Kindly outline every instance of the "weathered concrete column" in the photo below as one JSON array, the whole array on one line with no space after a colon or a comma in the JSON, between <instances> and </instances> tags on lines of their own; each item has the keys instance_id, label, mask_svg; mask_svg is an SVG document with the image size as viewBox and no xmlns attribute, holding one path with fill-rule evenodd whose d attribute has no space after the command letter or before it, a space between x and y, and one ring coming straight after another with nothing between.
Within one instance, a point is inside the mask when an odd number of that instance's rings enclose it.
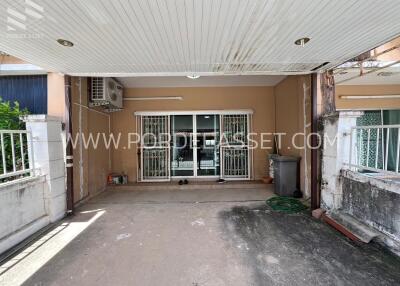
<instances>
[{"instance_id":1,"label":"weathered concrete column","mask_svg":"<svg viewBox=\"0 0 400 286\"><path fill-rule=\"evenodd\" d=\"M340 172L344 165L349 160L351 128L357 125L357 118L361 116L364 112L356 111L342 111L333 115L325 116L323 124L324 126L324 143L322 155L322 171L321 194L321 204L324 209L339 209L342 205L342 189L340 177Z\"/></svg>"},{"instance_id":2,"label":"weathered concrete column","mask_svg":"<svg viewBox=\"0 0 400 286\"><path fill-rule=\"evenodd\" d=\"M46 180L46 184L44 198L45 198L46 210L51 222L57 221L66 215L66 193L65 170L64 152L65 146L63 138L61 122L59 118L45 115L30 115L23 118L26 123L26 129L32 133L32 143L34 167L39 174L45 176Z\"/></svg>"}]
</instances>

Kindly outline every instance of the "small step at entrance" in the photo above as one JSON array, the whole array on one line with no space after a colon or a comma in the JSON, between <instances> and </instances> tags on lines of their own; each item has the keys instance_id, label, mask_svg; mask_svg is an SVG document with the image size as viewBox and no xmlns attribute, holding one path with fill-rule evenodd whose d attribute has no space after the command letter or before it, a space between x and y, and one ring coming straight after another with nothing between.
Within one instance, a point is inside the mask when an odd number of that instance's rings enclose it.
<instances>
[{"instance_id":1,"label":"small step at entrance","mask_svg":"<svg viewBox=\"0 0 400 286\"><path fill-rule=\"evenodd\" d=\"M222 184L216 182L206 181L189 182L189 184L185 185L180 185L174 181L175 182L151 183L138 183L123 185L112 185L107 187L108 191L118 190L119 191L150 191L159 190L157 191L166 190L208 190L237 189L247 189L251 190L258 189L256 190L263 189L273 189L273 185L266 184L261 181L242 181L226 182Z\"/></svg>"},{"instance_id":2,"label":"small step at entrance","mask_svg":"<svg viewBox=\"0 0 400 286\"><path fill-rule=\"evenodd\" d=\"M357 240L365 243L369 243L373 239L379 236L379 232L376 231L372 228L360 222L352 216L348 214L335 211L336 212L329 212L323 216L323 220L351 239L357 241Z\"/></svg>"}]
</instances>

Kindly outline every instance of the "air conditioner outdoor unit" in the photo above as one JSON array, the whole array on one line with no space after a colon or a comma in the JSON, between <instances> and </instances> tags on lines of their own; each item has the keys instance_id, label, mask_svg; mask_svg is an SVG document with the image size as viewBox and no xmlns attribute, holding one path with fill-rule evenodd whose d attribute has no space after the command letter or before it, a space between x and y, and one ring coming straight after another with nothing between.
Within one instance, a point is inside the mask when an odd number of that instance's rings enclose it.
<instances>
[{"instance_id":1,"label":"air conditioner outdoor unit","mask_svg":"<svg viewBox=\"0 0 400 286\"><path fill-rule=\"evenodd\" d=\"M91 78L91 83L90 106L103 106L106 111L110 112L120 110L123 108L123 86L114 79L112 78L97 77Z\"/></svg>"}]
</instances>

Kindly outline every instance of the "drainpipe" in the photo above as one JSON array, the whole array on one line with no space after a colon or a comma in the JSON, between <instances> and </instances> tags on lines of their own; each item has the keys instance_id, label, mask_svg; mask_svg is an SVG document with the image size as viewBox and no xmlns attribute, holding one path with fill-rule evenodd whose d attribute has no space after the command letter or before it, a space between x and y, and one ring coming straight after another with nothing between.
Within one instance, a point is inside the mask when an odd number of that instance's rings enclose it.
<instances>
[{"instance_id":1,"label":"drainpipe","mask_svg":"<svg viewBox=\"0 0 400 286\"><path fill-rule=\"evenodd\" d=\"M67 139L72 137L72 94L71 90L72 86L72 81L70 76L65 76L65 128L67 141L66 150L66 159L67 181L66 185L67 187L67 214L71 216L74 212L74 204L73 183L73 151L72 140Z\"/></svg>"},{"instance_id":2,"label":"drainpipe","mask_svg":"<svg viewBox=\"0 0 400 286\"><path fill-rule=\"evenodd\" d=\"M311 133L313 134L311 137L311 209L314 210L320 208L320 198L319 179L318 172L319 168L318 166L319 164L318 155L319 157L318 146L319 145L317 133L318 135L318 74L315 73L311 75Z\"/></svg>"}]
</instances>

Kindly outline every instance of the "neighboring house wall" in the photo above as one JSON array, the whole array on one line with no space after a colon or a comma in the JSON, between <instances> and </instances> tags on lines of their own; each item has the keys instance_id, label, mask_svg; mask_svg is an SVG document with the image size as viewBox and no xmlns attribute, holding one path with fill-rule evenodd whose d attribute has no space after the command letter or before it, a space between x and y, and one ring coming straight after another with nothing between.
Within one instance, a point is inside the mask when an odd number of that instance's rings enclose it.
<instances>
[{"instance_id":1,"label":"neighboring house wall","mask_svg":"<svg viewBox=\"0 0 400 286\"><path fill-rule=\"evenodd\" d=\"M276 101L276 116L275 120L277 133L287 133L282 137L280 154L284 155L297 156L302 158L300 166L301 189L307 197L310 196L311 164L311 154L309 149L302 148L298 149L294 148L292 141L293 135L299 134L293 138L295 145L300 147L307 146L305 140L311 131L311 88L310 76L289 76L277 85L274 89ZM301 134L307 134L305 137Z\"/></svg>"},{"instance_id":2,"label":"neighboring house wall","mask_svg":"<svg viewBox=\"0 0 400 286\"><path fill-rule=\"evenodd\" d=\"M115 134L122 132L121 142L127 142L127 132L136 132L136 123L134 115L134 111L159 111L200 110L251 109L254 111L253 118L253 132L262 133L273 133L275 129L274 87L198 87L196 88L144 88L126 89L124 97L182 96L184 100L141 101L124 101L124 107L123 111L112 113L112 132ZM124 150L123 148L113 151L113 171L127 173L129 177L129 181L136 181L137 161L136 146L131 146L134 148ZM255 179L260 179L267 174L267 154L272 151L272 142L265 142L265 146L271 147L271 150L264 150L258 149L254 151L254 169ZM270 140L272 136L264 138Z\"/></svg>"},{"instance_id":3,"label":"neighboring house wall","mask_svg":"<svg viewBox=\"0 0 400 286\"><path fill-rule=\"evenodd\" d=\"M95 140L98 133L100 136L98 148L94 148L92 143L89 148L85 148L84 140L77 140L76 148L73 150L74 158L73 176L74 178L74 202L76 203L84 200L105 190L107 182L107 177L111 171L111 150L106 149L103 138L103 132L108 137L110 125L110 115L102 112L101 109L93 109L88 107L88 97L87 78L82 78L80 82L79 78L73 78L72 83L72 138L84 138L77 135L81 133L88 139L92 132Z\"/></svg>"},{"instance_id":4,"label":"neighboring house wall","mask_svg":"<svg viewBox=\"0 0 400 286\"><path fill-rule=\"evenodd\" d=\"M332 139L337 135L337 139L334 144L324 144L322 150L321 207L327 210L343 212L352 216L357 220L374 228L381 233L378 240L383 243L393 251L400 254L400 214L398 210L400 209L400 183L390 179L390 175L385 178L374 178L370 175L348 170L348 164L350 160L351 149L357 142L351 140L351 128L357 126L357 122L364 113L361 111L341 111L328 117L323 118L324 134L324 138L328 137Z\"/></svg>"},{"instance_id":5,"label":"neighboring house wall","mask_svg":"<svg viewBox=\"0 0 400 286\"><path fill-rule=\"evenodd\" d=\"M15 102L19 102L21 108L27 108L31 114L47 114L47 75L33 75L31 76L25 75L23 76L0 76L0 97L5 101Z\"/></svg>"},{"instance_id":6,"label":"neighboring house wall","mask_svg":"<svg viewBox=\"0 0 400 286\"><path fill-rule=\"evenodd\" d=\"M382 109L400 109L400 99L398 98L392 99L388 98L382 99L341 99L340 96L343 95L400 95L400 85L340 85L336 87L336 106L337 110L359 110Z\"/></svg>"}]
</instances>

